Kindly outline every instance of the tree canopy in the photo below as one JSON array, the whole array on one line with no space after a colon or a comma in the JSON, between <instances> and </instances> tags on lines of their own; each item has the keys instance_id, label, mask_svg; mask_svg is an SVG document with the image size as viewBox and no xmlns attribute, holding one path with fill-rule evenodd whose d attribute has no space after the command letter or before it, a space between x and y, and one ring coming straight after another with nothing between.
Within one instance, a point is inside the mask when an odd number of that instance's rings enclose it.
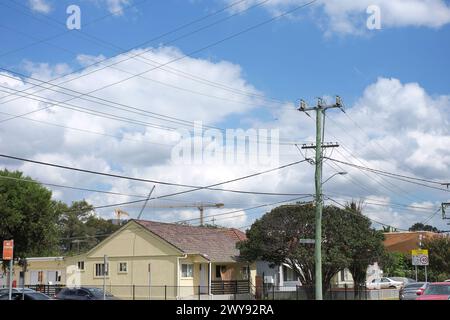
<instances>
[{"instance_id":1,"label":"tree canopy","mask_svg":"<svg viewBox=\"0 0 450 320\"><path fill-rule=\"evenodd\" d=\"M54 202L51 200L52 192L34 181L28 177L24 177L22 173L17 171L13 172L6 170L0 172L0 235L1 239L14 239L15 243L15 256L20 257L39 255L47 255L54 254L58 249L58 220L59 214ZM25 181L17 180L18 179L25 179Z\"/></svg>"},{"instance_id":2,"label":"tree canopy","mask_svg":"<svg viewBox=\"0 0 450 320\"><path fill-rule=\"evenodd\" d=\"M422 223L414 223L409 229L409 231L426 231L435 232L439 232L439 230L437 228L430 225L426 225Z\"/></svg>"},{"instance_id":3,"label":"tree canopy","mask_svg":"<svg viewBox=\"0 0 450 320\"><path fill-rule=\"evenodd\" d=\"M247 240L237 244L242 256L246 259L252 261L259 260L268 261L272 266L287 263L298 275L303 285L314 286L314 245L301 243L301 239L313 239L315 232L315 208L313 204L281 205L268 213L261 218L257 220L247 232ZM364 274L368 265L376 259L383 248L382 244L383 236L370 228L370 221L361 215L347 209L341 209L334 206L324 206L323 211L323 221L322 266L324 291L328 288L332 277L339 271L351 266L357 260L361 265L365 265Z\"/></svg>"},{"instance_id":4,"label":"tree canopy","mask_svg":"<svg viewBox=\"0 0 450 320\"><path fill-rule=\"evenodd\" d=\"M97 244L106 234L110 234L120 227L110 222L94 215L93 207L84 200L73 202L70 206L60 201L53 200L51 191L29 177L25 177L20 171L0 170L0 240L15 239L14 257L18 258L76 253L87 250Z\"/></svg>"}]
</instances>

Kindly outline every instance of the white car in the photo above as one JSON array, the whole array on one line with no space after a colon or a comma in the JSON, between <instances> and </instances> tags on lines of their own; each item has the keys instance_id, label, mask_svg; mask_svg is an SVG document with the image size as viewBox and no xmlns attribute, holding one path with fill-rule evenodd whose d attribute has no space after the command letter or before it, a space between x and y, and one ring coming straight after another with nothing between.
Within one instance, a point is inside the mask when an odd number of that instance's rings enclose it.
<instances>
[{"instance_id":1,"label":"white car","mask_svg":"<svg viewBox=\"0 0 450 320\"><path fill-rule=\"evenodd\" d=\"M370 282L366 285L368 289L389 289L387 288L395 289L399 289L403 286L403 282L397 281L391 279L386 277L382 277L381 279L375 279Z\"/></svg>"}]
</instances>

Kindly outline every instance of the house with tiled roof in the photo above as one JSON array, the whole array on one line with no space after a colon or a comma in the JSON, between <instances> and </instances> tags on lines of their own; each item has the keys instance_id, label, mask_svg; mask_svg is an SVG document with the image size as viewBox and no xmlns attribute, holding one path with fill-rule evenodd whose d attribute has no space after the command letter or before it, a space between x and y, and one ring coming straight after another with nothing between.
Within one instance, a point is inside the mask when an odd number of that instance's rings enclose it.
<instances>
[{"instance_id":1,"label":"house with tiled roof","mask_svg":"<svg viewBox=\"0 0 450 320\"><path fill-rule=\"evenodd\" d=\"M58 268L50 259L45 266L31 261L25 276L25 284L36 285L40 284L47 285L45 274L57 267L61 275L59 284L65 285L102 287L104 281L107 290L119 298L132 299L206 299L229 298L249 296L256 274L256 265L240 260L240 253L236 246L238 242L246 239L245 233L234 228L204 227L139 220L130 220L118 230L89 251L84 254L58 259ZM33 274L43 274L38 279L40 283L30 283ZM107 263L105 268L105 255ZM35 270L34 266L41 269Z\"/></svg>"},{"instance_id":2,"label":"house with tiled roof","mask_svg":"<svg viewBox=\"0 0 450 320\"><path fill-rule=\"evenodd\" d=\"M426 231L406 231L404 232L390 232L384 233L385 240L384 241L384 245L387 251L392 252L399 252L407 254L411 254L411 250L418 249L422 247L422 242L426 240L435 237L442 235L434 232Z\"/></svg>"}]
</instances>

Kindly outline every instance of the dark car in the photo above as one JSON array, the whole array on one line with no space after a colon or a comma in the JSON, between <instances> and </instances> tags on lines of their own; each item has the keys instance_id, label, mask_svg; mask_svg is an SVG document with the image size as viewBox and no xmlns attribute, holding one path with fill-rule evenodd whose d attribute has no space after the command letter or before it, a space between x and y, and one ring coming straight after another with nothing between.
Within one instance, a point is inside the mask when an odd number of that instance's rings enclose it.
<instances>
[{"instance_id":1,"label":"dark car","mask_svg":"<svg viewBox=\"0 0 450 320\"><path fill-rule=\"evenodd\" d=\"M12 293L11 301L12 300L52 300L52 298L42 293L38 292L29 291L21 292L17 292L17 291ZM0 296L0 300L9 300L9 293L5 294L1 294Z\"/></svg>"},{"instance_id":2,"label":"dark car","mask_svg":"<svg viewBox=\"0 0 450 320\"><path fill-rule=\"evenodd\" d=\"M62 300L103 300L104 297L103 290L97 288L93 288L82 287L78 288L64 288L55 295L55 299ZM106 291L106 300L116 300L118 299L111 294Z\"/></svg>"},{"instance_id":3,"label":"dark car","mask_svg":"<svg viewBox=\"0 0 450 320\"><path fill-rule=\"evenodd\" d=\"M425 282L416 282L407 284L402 288L399 293L399 299L402 300L416 300L417 296L417 291L420 290L424 289L424 288L426 284Z\"/></svg>"},{"instance_id":4,"label":"dark car","mask_svg":"<svg viewBox=\"0 0 450 320\"><path fill-rule=\"evenodd\" d=\"M22 291L27 292L35 292L37 291L27 288L12 288L12 293L22 293ZM9 288L3 288L1 289L0 290L0 296L4 295L5 294L9 294Z\"/></svg>"}]
</instances>

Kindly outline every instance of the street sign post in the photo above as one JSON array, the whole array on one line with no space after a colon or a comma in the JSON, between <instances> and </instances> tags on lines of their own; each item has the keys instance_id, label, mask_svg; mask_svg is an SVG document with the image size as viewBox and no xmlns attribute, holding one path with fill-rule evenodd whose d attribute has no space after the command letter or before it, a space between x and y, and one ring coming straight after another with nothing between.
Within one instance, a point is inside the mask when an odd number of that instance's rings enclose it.
<instances>
[{"instance_id":1,"label":"street sign post","mask_svg":"<svg viewBox=\"0 0 450 320\"><path fill-rule=\"evenodd\" d=\"M428 250L426 249L417 249L411 251L412 261L412 265L416 266L415 267L416 273L416 282L417 280L417 267L420 266L424 266L425 270L425 282L427 282L427 266L429 265L429 261Z\"/></svg>"},{"instance_id":2,"label":"street sign post","mask_svg":"<svg viewBox=\"0 0 450 320\"><path fill-rule=\"evenodd\" d=\"M299 243L304 244L315 244L315 239L301 239L300 238Z\"/></svg>"},{"instance_id":3,"label":"street sign post","mask_svg":"<svg viewBox=\"0 0 450 320\"><path fill-rule=\"evenodd\" d=\"M9 261L9 300L13 299L12 298L12 291L13 275L13 271L14 241L12 240L4 240L3 243L3 252L2 257L3 261Z\"/></svg>"}]
</instances>

